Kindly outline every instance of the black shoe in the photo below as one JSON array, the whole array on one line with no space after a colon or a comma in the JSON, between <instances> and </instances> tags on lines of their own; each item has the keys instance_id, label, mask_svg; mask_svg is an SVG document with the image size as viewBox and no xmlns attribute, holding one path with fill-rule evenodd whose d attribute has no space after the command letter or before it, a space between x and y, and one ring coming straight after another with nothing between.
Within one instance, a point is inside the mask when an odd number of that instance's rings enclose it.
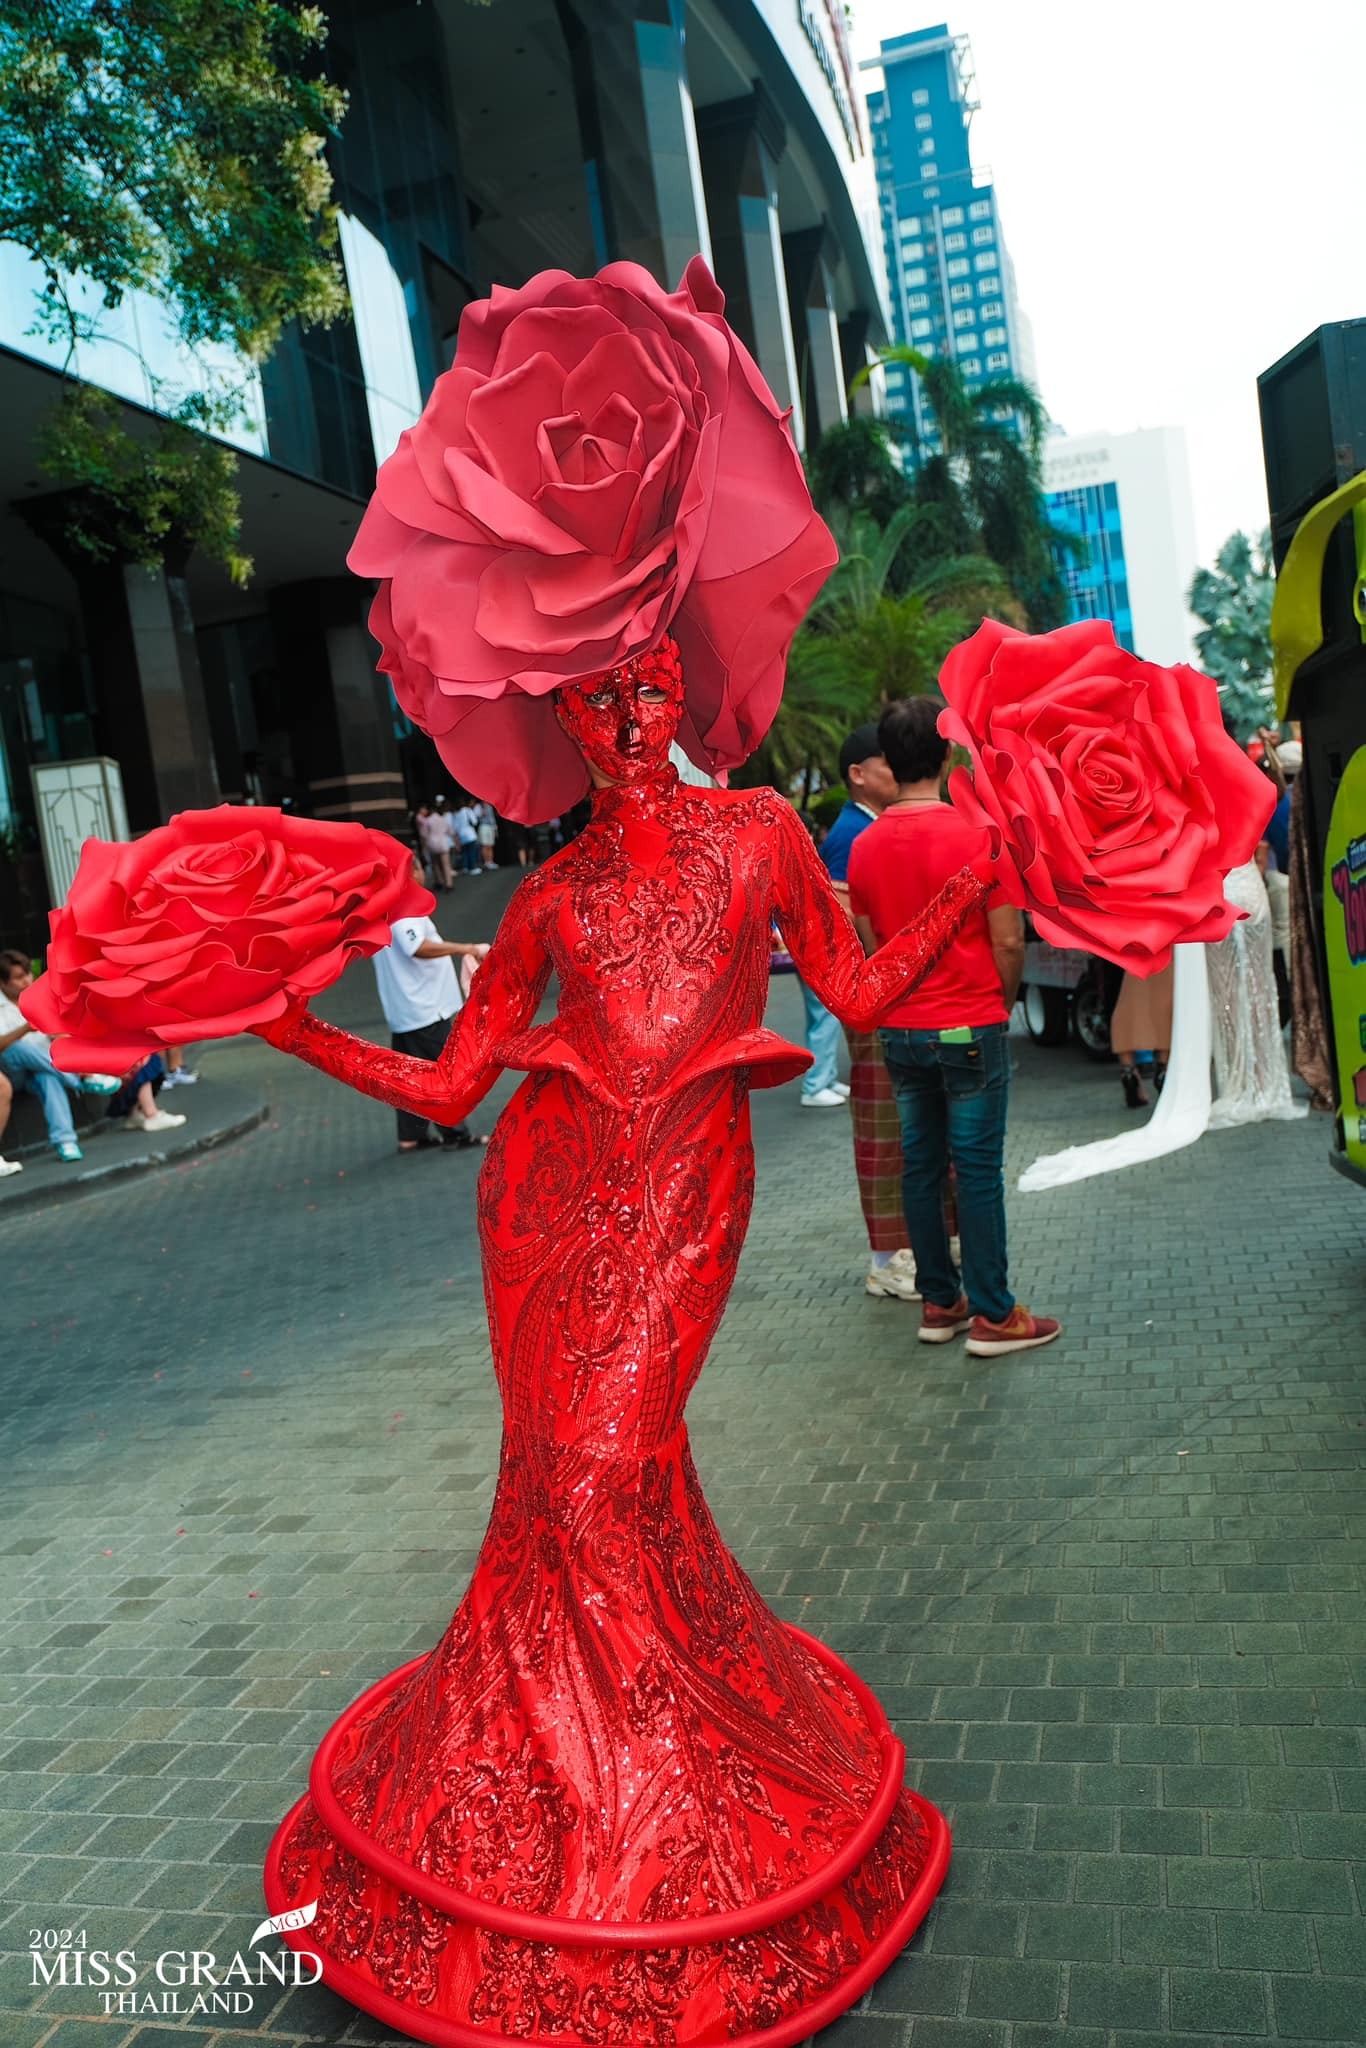
<instances>
[{"instance_id":1,"label":"black shoe","mask_svg":"<svg viewBox=\"0 0 1366 2048\"><path fill-rule=\"evenodd\" d=\"M1153 1082L1156 1093L1161 1095L1167 1072L1167 1062L1156 1061L1153 1067Z\"/></svg>"},{"instance_id":2,"label":"black shoe","mask_svg":"<svg viewBox=\"0 0 1366 2048\"><path fill-rule=\"evenodd\" d=\"M1135 1109L1148 1105L1149 1099L1143 1089L1140 1077L1136 1068L1132 1066L1121 1066L1120 1075L1126 1108Z\"/></svg>"},{"instance_id":3,"label":"black shoe","mask_svg":"<svg viewBox=\"0 0 1366 2048\"><path fill-rule=\"evenodd\" d=\"M466 1126L462 1125L457 1127L442 1129L440 1137L434 1142L444 1148L467 1149L488 1143L485 1136L472 1134Z\"/></svg>"}]
</instances>

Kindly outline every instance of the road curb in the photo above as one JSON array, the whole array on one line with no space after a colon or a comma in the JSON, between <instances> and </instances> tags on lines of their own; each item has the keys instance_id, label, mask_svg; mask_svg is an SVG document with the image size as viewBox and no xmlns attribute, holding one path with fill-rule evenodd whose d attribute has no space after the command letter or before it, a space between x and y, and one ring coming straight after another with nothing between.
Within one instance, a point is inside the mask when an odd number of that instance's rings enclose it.
<instances>
[{"instance_id":1,"label":"road curb","mask_svg":"<svg viewBox=\"0 0 1366 2048\"><path fill-rule=\"evenodd\" d=\"M57 1182L7 1189L0 1210L0 1225L10 1210L64 1202L101 1191L126 1177L179 1164L196 1155L209 1152L262 1126L271 1114L267 1103L231 1123L186 1139L164 1150L89 1168Z\"/></svg>"}]
</instances>

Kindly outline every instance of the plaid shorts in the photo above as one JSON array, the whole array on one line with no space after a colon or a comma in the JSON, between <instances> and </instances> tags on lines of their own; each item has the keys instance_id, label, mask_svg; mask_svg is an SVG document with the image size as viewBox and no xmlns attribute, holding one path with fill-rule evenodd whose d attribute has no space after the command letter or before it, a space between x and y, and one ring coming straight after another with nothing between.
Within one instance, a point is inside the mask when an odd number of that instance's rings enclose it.
<instances>
[{"instance_id":1,"label":"plaid shorts","mask_svg":"<svg viewBox=\"0 0 1366 2048\"><path fill-rule=\"evenodd\" d=\"M902 1200L902 1151L900 1125L891 1083L878 1034L845 1031L850 1061L850 1097L855 1167L871 1251L888 1253L909 1247Z\"/></svg>"}]
</instances>

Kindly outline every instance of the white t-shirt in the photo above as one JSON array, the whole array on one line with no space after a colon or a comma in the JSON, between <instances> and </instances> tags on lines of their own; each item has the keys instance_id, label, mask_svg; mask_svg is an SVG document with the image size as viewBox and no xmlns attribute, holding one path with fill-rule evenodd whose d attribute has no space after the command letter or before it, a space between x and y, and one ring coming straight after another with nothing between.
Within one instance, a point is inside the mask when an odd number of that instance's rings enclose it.
<instances>
[{"instance_id":1,"label":"white t-shirt","mask_svg":"<svg viewBox=\"0 0 1366 2048\"><path fill-rule=\"evenodd\" d=\"M463 1004L453 957L417 958L417 949L428 940L440 941L441 935L431 917L412 917L392 924L390 946L373 957L382 1010L391 1033L409 1032L454 1016Z\"/></svg>"},{"instance_id":2,"label":"white t-shirt","mask_svg":"<svg viewBox=\"0 0 1366 2048\"><path fill-rule=\"evenodd\" d=\"M458 840L461 845L477 842L477 814L472 806L463 806L452 815Z\"/></svg>"},{"instance_id":3,"label":"white t-shirt","mask_svg":"<svg viewBox=\"0 0 1366 2048\"><path fill-rule=\"evenodd\" d=\"M28 1021L19 1008L7 995L0 991L0 1039L23 1028L26 1036L21 1042L34 1049L50 1049L50 1040L46 1035L28 1027Z\"/></svg>"}]
</instances>

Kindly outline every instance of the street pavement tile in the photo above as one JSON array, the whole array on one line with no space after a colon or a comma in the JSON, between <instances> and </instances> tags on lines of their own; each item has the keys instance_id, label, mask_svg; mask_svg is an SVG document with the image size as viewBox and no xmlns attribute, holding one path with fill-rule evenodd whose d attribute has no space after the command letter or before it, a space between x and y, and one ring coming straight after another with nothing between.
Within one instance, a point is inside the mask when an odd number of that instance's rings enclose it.
<instances>
[{"instance_id":1,"label":"street pavement tile","mask_svg":"<svg viewBox=\"0 0 1366 2048\"><path fill-rule=\"evenodd\" d=\"M909 1950L821 2041L855 2048L1223 2048L1258 2038L1289 2048L1366 2044L1366 1391L1349 1336L1363 1325L1359 1198L1327 1169L1320 1122L1216 1133L1164 1162L1038 1197L1009 1196L1013 1264L1023 1298L1068 1324L1062 1343L1002 1367L914 1344L915 1307L868 1300L847 1126L810 1127L789 1088L753 1098L760 1192L730 1311L688 1409L699 1470L725 1534L780 1614L830 1640L881 1693L909 1750L913 1779L948 1809L957 1837L949 1883ZM0 1934L18 1952L0 1980L0 2048L378 2047L398 2038L323 1990L286 1994L218 2027L100 2019L25 1981L29 1927L75 1921L97 1946L241 1945L261 1914L259 1860L322 1732L361 1688L438 1638L466 1581L488 1514L499 1427L472 1224L473 1163L457 1154L398 1161L391 1114L247 1040L200 1053L204 1102L217 1079L271 1100L268 1125L184 1168L65 1207L22 1209L6 1220L9 1306L23 1340L0 1357L6 1486L0 1529L10 1600L0 1635ZM1007 1185L1032 1156L1116 1129L1114 1072L1016 1039ZM512 883L505 875L440 905L450 936L488 937ZM362 965L318 1005L325 1016L380 1037L372 976ZM1276 1187L1276 1257L1247 1232L1242 1189ZM769 1021L800 1038L800 993L775 982ZM473 1119L485 1129L516 1081L505 1077Z\"/></svg>"}]
</instances>

